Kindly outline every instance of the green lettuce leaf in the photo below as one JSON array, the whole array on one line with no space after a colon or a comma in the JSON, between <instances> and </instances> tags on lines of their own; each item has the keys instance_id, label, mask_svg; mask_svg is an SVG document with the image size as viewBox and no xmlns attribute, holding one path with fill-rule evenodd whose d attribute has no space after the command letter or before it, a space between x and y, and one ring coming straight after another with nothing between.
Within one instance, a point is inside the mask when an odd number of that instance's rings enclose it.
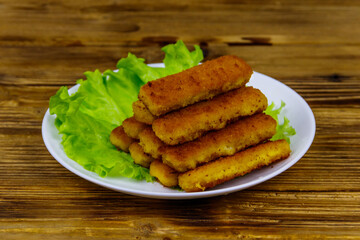
<instances>
[{"instance_id":1,"label":"green lettuce leaf","mask_svg":"<svg viewBox=\"0 0 360 240\"><path fill-rule=\"evenodd\" d=\"M121 59L117 64L117 68L121 69L125 69L130 71L134 73L145 83L149 81L157 79L162 77L180 72L197 65L203 60L203 55L202 51L199 46L196 45L194 46L195 50L191 52L189 51L183 41L179 40L176 44L170 44L162 48L165 53L165 57L163 61L165 68L154 68L149 66L144 63L144 59L140 58L136 58L136 56L130 53L129 53L127 58Z\"/></svg>"},{"instance_id":2,"label":"green lettuce leaf","mask_svg":"<svg viewBox=\"0 0 360 240\"><path fill-rule=\"evenodd\" d=\"M277 122L276 133L270 140L273 141L284 139L290 144L290 137L296 134L296 132L294 128L290 125L290 122L289 120L285 115L281 124L279 122L279 118L281 115L281 113L285 106L285 102L281 101L281 105L279 108L275 108L275 106L274 102L271 103L264 112L264 113L273 117L276 121Z\"/></svg>"},{"instance_id":3,"label":"green lettuce leaf","mask_svg":"<svg viewBox=\"0 0 360 240\"><path fill-rule=\"evenodd\" d=\"M166 54L163 62L164 62L165 67L166 71L166 74L173 74L170 72L180 72L193 66L196 66L203 58L203 53L199 46L196 45L194 46L195 50L191 52L188 51L185 45L182 41L179 41L175 44L168 45L162 48L162 49Z\"/></svg>"},{"instance_id":4,"label":"green lettuce leaf","mask_svg":"<svg viewBox=\"0 0 360 240\"><path fill-rule=\"evenodd\" d=\"M110 143L109 138L111 131L122 123L122 121L132 115L132 103L137 100L138 93L141 86L148 81L184 70L199 64L202 59L202 53L199 47L195 46L195 51L190 52L181 41L163 48L165 52L165 68L153 68L146 65L144 59L138 58L134 55L129 53L128 57L120 60L117 65L118 71L106 70L103 74L98 70L84 73L86 79L76 81L80 86L75 94L69 95L67 87L61 87L55 95L51 97L49 102L50 114L56 114L55 125L62 136L62 145L67 156L82 165L85 169L95 172L101 177L110 176L122 176L139 180L154 181L153 177L149 174L149 170L133 163L133 160L129 154L119 151Z\"/></svg>"},{"instance_id":5,"label":"green lettuce leaf","mask_svg":"<svg viewBox=\"0 0 360 240\"><path fill-rule=\"evenodd\" d=\"M118 63L117 64L117 68L120 69L124 69L134 73L140 78L143 83L160 78L166 76L165 69L163 68L155 68L148 66L143 58L138 58L134 55L130 53L128 53L128 57L126 58L120 59Z\"/></svg>"}]
</instances>

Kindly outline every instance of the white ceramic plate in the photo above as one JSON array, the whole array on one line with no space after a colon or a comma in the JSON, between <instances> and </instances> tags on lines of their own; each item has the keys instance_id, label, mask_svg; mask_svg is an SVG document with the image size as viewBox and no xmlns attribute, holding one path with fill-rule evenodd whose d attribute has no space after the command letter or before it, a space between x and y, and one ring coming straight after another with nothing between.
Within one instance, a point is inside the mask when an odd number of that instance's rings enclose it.
<instances>
[{"instance_id":1,"label":"white ceramic plate","mask_svg":"<svg viewBox=\"0 0 360 240\"><path fill-rule=\"evenodd\" d=\"M167 188L156 182L151 183L119 177L115 178L108 177L102 178L96 174L86 170L80 165L67 157L63 150L61 143L61 138L54 124L55 116L49 114L49 109L45 114L42 125L42 133L45 144L52 156L61 164L66 168L77 175L91 182L113 190L133 195L152 198L167 199L189 199L202 198L228 194L237 191L242 190L263 182L276 176L289 168L294 164L305 154L312 143L315 133L315 121L314 116L310 108L303 98L290 88L276 80L260 73L254 72L247 86L253 86L261 90L267 96L269 103L274 102L279 107L282 99L286 104L283 112L289 119L291 124L295 129L297 134L291 137L291 155L286 159L250 173L244 176L235 179L203 192L188 193ZM78 85L69 90L70 93L76 92ZM162 67L162 64L153 64L154 67Z\"/></svg>"}]
</instances>

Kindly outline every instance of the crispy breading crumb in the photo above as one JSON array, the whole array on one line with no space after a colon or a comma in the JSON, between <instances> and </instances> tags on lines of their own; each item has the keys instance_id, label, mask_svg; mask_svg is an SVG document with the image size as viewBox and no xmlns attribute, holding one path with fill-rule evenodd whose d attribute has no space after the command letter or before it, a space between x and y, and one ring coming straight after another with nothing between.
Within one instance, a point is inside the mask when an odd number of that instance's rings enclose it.
<instances>
[{"instance_id":1,"label":"crispy breading crumb","mask_svg":"<svg viewBox=\"0 0 360 240\"><path fill-rule=\"evenodd\" d=\"M129 137L125 132L123 127L121 126L119 126L112 130L111 134L110 135L110 142L115 146L123 151L128 152L129 152L129 146L135 141L137 141L134 139Z\"/></svg>"},{"instance_id":2,"label":"crispy breading crumb","mask_svg":"<svg viewBox=\"0 0 360 240\"><path fill-rule=\"evenodd\" d=\"M267 99L261 91L252 87L243 87L220 95L210 100L197 103L182 109L167 114L159 118L154 121L152 127L157 137L158 137L165 143L169 145L174 145L194 140L208 131L224 128L228 123L245 116L249 116L262 111L266 109L268 103Z\"/></svg>"},{"instance_id":3,"label":"crispy breading crumb","mask_svg":"<svg viewBox=\"0 0 360 240\"><path fill-rule=\"evenodd\" d=\"M139 98L145 105L153 115L158 116L162 115L170 111L178 109L202 100L209 99L219 94L245 85L249 80L252 74L252 68L244 61L236 56L222 56L176 74L171 75L149 82L140 88Z\"/></svg>"},{"instance_id":4,"label":"crispy breading crumb","mask_svg":"<svg viewBox=\"0 0 360 240\"><path fill-rule=\"evenodd\" d=\"M139 135L140 142L139 143L143 148L145 153L150 154L152 157L156 159L160 158L161 155L159 151L160 147L164 146L164 143L158 138L156 136L151 127L149 126L150 127L146 127Z\"/></svg>"},{"instance_id":5,"label":"crispy breading crumb","mask_svg":"<svg viewBox=\"0 0 360 240\"><path fill-rule=\"evenodd\" d=\"M146 168L149 168L150 164L154 159L149 155L145 153L143 149L139 144L138 142L133 142L129 147L129 151L131 156L136 164L140 165Z\"/></svg>"},{"instance_id":6,"label":"crispy breading crumb","mask_svg":"<svg viewBox=\"0 0 360 240\"><path fill-rule=\"evenodd\" d=\"M132 106L135 119L140 122L151 125L153 122L157 117L151 114L151 113L146 107L143 102L140 101L140 100L133 102Z\"/></svg>"},{"instance_id":7,"label":"crispy breading crumb","mask_svg":"<svg viewBox=\"0 0 360 240\"><path fill-rule=\"evenodd\" d=\"M138 136L141 131L148 126L147 124L137 121L134 117L134 116L124 120L122 124L123 127L125 132L129 137L137 139L139 138Z\"/></svg>"},{"instance_id":8,"label":"crispy breading crumb","mask_svg":"<svg viewBox=\"0 0 360 240\"><path fill-rule=\"evenodd\" d=\"M182 172L193 169L198 165L215 159L222 156L232 155L241 150L264 141L272 137L276 131L276 121L270 116L263 113L258 113L258 114L239 120L217 131L212 131L193 141L174 146L167 146L161 147L162 159L168 165L180 172Z\"/></svg>"},{"instance_id":9,"label":"crispy breading crumb","mask_svg":"<svg viewBox=\"0 0 360 240\"><path fill-rule=\"evenodd\" d=\"M151 175L157 178L160 183L167 187L174 187L178 185L178 172L171 168L167 165L163 163L159 160L154 160L150 165L150 175Z\"/></svg>"},{"instance_id":10,"label":"crispy breading crumb","mask_svg":"<svg viewBox=\"0 0 360 240\"><path fill-rule=\"evenodd\" d=\"M264 143L237 153L231 156L220 158L216 160L179 175L178 181L181 188L188 192L202 191L215 186L224 182L246 174L254 170L270 164L276 161L287 158L290 153L290 145L284 140L279 140L277 141Z\"/></svg>"}]
</instances>

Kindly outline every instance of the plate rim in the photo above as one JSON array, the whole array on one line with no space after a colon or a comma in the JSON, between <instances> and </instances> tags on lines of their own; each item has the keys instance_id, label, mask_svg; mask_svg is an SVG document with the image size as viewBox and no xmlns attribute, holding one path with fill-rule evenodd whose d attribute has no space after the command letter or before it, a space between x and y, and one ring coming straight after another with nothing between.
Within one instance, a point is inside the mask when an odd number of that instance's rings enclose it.
<instances>
[{"instance_id":1,"label":"plate rim","mask_svg":"<svg viewBox=\"0 0 360 240\"><path fill-rule=\"evenodd\" d=\"M234 186L200 192L153 192L127 188L120 186L117 187L92 177L93 172L84 169L87 174L82 173L75 168L65 162L56 152L49 140L50 135L47 135L49 126L47 124L51 116L48 108L42 122L42 135L45 145L49 152L60 164L71 172L80 177L91 182L106 188L116 191L136 196L160 199L175 199L173 200L204 198L225 195L246 189L266 181L280 174L290 168L304 156L312 144L316 133L316 122L312 110L306 101L294 90L278 80L261 73L253 71L253 76L256 75L271 79L289 90L301 100L303 105L307 108L308 112L312 114L310 116L311 126L311 130L309 134L310 139L308 141L306 145L298 154L299 156L294 160L289 162L278 169L263 177L249 182ZM152 67L163 67L164 65L160 63L153 64L147 64ZM82 168L82 166L75 161L71 159L73 162ZM74 88L79 85L74 85L69 91ZM140 184L143 181L139 181ZM157 182L153 182L158 184Z\"/></svg>"}]
</instances>

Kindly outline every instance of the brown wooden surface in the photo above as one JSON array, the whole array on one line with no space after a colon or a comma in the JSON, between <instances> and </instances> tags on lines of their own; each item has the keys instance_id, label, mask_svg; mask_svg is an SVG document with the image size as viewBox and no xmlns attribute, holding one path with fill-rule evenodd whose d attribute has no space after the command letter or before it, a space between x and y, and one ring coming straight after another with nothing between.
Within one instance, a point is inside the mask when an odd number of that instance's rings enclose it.
<instances>
[{"instance_id":1,"label":"brown wooden surface","mask_svg":"<svg viewBox=\"0 0 360 240\"><path fill-rule=\"evenodd\" d=\"M154 1L78 0L66 1L0 0L0 234L0 239L231 239L360 239L360 1L342 1L222 1ZM152 62L158 62L163 58L160 47L182 38L190 48L193 44L201 44L207 59L227 54L234 54L243 58L257 71L274 77L297 91L310 105L316 118L317 130L313 144L304 157L290 169L269 181L246 190L214 198L180 201L146 199L111 191L91 183L73 174L60 165L48 152L41 137L41 122L48 105L49 98L63 85L72 86L85 70L114 69L117 61L131 52Z\"/></svg>"}]
</instances>

